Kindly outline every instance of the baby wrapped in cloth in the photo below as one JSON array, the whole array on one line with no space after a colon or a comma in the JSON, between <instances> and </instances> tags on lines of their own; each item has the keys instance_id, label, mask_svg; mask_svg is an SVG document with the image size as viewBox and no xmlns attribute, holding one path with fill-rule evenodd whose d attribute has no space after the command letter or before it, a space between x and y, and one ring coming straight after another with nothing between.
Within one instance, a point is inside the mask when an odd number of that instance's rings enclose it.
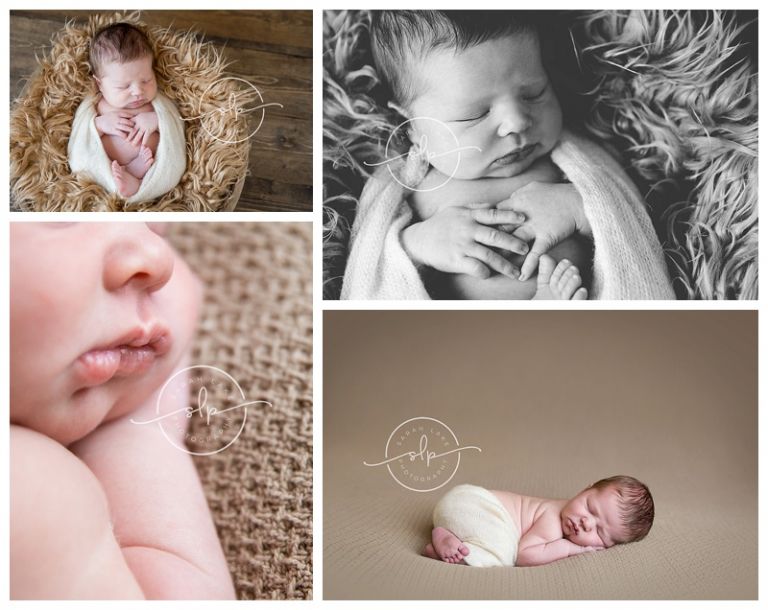
<instances>
[{"instance_id":1,"label":"baby wrapped in cloth","mask_svg":"<svg viewBox=\"0 0 768 610\"><path fill-rule=\"evenodd\" d=\"M586 217L590 225L594 242L593 279L589 292L591 299L675 299L660 244L637 189L615 159L594 142L566 130L551 154L551 158L581 195ZM410 192L403 185L418 186L429 166L408 155L408 161L399 165L391 164L391 170L399 179L392 178L387 167L382 167L368 181L361 195L351 235L351 247L341 292L341 299L431 299L418 271L402 246L400 232L414 220L407 198Z\"/></svg>"},{"instance_id":2,"label":"baby wrapped in cloth","mask_svg":"<svg viewBox=\"0 0 768 610\"><path fill-rule=\"evenodd\" d=\"M500 500L491 492L481 487L466 484L454 487L439 500L433 511L433 527L443 527L456 535L469 550L469 554L464 557L464 563L476 567L514 566L521 533L518 526Z\"/></svg>"},{"instance_id":3,"label":"baby wrapped in cloth","mask_svg":"<svg viewBox=\"0 0 768 610\"><path fill-rule=\"evenodd\" d=\"M137 192L125 200L127 204L152 200L161 196L174 188L179 182L186 168L186 148L183 122L175 105L165 96L159 92L151 102L158 119L159 141L153 164L144 176ZM72 173L83 173L107 191L113 193L118 192L111 168L111 162L105 150L94 122L97 115L96 105L99 97L87 97L77 109L68 145L68 160Z\"/></svg>"}]
</instances>

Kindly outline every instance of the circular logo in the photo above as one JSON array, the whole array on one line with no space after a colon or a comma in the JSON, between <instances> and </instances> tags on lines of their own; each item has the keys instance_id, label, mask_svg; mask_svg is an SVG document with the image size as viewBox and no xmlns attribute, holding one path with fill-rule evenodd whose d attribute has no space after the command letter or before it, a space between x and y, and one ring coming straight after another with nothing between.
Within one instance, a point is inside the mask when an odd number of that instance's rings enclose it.
<instances>
[{"instance_id":1,"label":"circular logo","mask_svg":"<svg viewBox=\"0 0 768 610\"><path fill-rule=\"evenodd\" d=\"M248 402L242 389L233 377L221 369L206 365L194 365L178 371L163 385L157 400L158 425L166 438L177 449L196 456L211 455L225 450L238 439L245 426L247 417L247 406L257 403L268 404L261 401ZM161 405L171 405L170 412L161 414ZM179 408L172 407L180 404L190 406Z\"/></svg>"},{"instance_id":2,"label":"circular logo","mask_svg":"<svg viewBox=\"0 0 768 610\"><path fill-rule=\"evenodd\" d=\"M390 474L399 485L416 492L429 492L440 488L449 482L458 470L462 451L466 449L481 450L476 447L461 447L456 436L450 428L439 420L428 417L416 417L402 423L390 435L385 448L385 461L380 464L386 464Z\"/></svg>"},{"instance_id":3,"label":"circular logo","mask_svg":"<svg viewBox=\"0 0 768 610\"><path fill-rule=\"evenodd\" d=\"M387 168L392 178L403 187L410 190L420 192L430 192L441 188L453 178L458 170L461 160L461 151L469 149L480 150L476 147L461 147L459 142L452 130L446 124L439 120L431 117L422 116L408 119L397 126L390 134L385 146L385 158L389 159L389 148L392 141L399 130L403 128L407 129L410 124L416 121L428 121L434 123L446 132L448 142L454 143L453 149L439 153L430 150L428 142L425 135L417 142L413 143L407 157L417 157L425 162L429 162L435 157L456 153L456 159L453 169L447 174L444 181L430 188L421 189L407 185L400 181L387 161Z\"/></svg>"},{"instance_id":4,"label":"circular logo","mask_svg":"<svg viewBox=\"0 0 768 610\"><path fill-rule=\"evenodd\" d=\"M265 117L265 109L270 106L284 107L283 105L275 102L265 103L263 98L258 88L250 82L242 78L236 77L225 77L209 84L199 100L198 111L201 118L207 115L202 113L202 102L213 86L228 81L234 81L246 84L250 90L244 91L240 90L230 93L226 106L210 112L206 114L217 114L221 115L230 114L236 119L238 115L261 111L256 127L245 137L233 140L225 139L211 132L205 121L201 121L201 127L212 138L225 144L236 144L247 140L255 136L262 127ZM255 106L250 108L239 108L237 104L239 95L257 99L259 103Z\"/></svg>"}]
</instances>

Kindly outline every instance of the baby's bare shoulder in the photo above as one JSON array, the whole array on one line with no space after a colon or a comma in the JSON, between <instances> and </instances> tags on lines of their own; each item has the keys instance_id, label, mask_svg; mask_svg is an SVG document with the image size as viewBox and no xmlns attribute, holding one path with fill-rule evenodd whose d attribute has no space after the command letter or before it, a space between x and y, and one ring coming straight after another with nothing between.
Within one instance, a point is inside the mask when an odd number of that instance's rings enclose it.
<instances>
[{"instance_id":1,"label":"baby's bare shoulder","mask_svg":"<svg viewBox=\"0 0 768 610\"><path fill-rule=\"evenodd\" d=\"M11 478L11 595L15 598L67 598L104 597L114 587L113 594L141 598L141 592L125 563L112 531L105 493L97 478L86 465L62 445L41 434L19 426L10 426ZM80 576L97 566L106 570L102 582L85 582Z\"/></svg>"},{"instance_id":2,"label":"baby's bare shoulder","mask_svg":"<svg viewBox=\"0 0 768 610\"><path fill-rule=\"evenodd\" d=\"M535 497L523 496L521 503L521 519L523 526L523 533L532 532L541 539L550 541L562 538L562 529L560 523L559 512L550 500Z\"/></svg>"},{"instance_id":3,"label":"baby's bare shoulder","mask_svg":"<svg viewBox=\"0 0 768 610\"><path fill-rule=\"evenodd\" d=\"M68 520L78 519L85 514L88 522L93 524L95 519L101 518L105 526L109 524L107 504L103 488L94 474L86 465L64 446L46 436L23 427L12 425L10 431L12 518L14 529L31 527L39 531L49 529L55 531L66 529ZM57 510L49 510L55 505Z\"/></svg>"}]
</instances>

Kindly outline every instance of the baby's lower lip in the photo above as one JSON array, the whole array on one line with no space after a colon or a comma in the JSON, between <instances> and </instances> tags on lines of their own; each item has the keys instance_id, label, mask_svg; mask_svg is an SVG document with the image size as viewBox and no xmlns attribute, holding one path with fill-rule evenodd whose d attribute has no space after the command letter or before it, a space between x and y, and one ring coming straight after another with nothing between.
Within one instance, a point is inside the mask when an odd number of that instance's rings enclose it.
<instances>
[{"instance_id":1,"label":"baby's lower lip","mask_svg":"<svg viewBox=\"0 0 768 610\"><path fill-rule=\"evenodd\" d=\"M88 387L100 385L109 381L114 378L127 377L144 373L170 348L170 340L166 335L152 343L139 346L124 345L103 349L95 349L85 353L77 361L79 380L83 386Z\"/></svg>"},{"instance_id":2,"label":"baby's lower lip","mask_svg":"<svg viewBox=\"0 0 768 610\"><path fill-rule=\"evenodd\" d=\"M536 144L531 144L516 152L505 155L495 160L493 165L506 166L519 162L527 158L534 150L536 148Z\"/></svg>"}]
</instances>

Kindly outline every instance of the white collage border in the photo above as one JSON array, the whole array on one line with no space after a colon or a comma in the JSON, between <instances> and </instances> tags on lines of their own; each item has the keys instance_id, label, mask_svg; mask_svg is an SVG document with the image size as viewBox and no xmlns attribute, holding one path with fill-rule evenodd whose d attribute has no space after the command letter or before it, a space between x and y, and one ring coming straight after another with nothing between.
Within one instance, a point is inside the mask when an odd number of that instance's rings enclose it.
<instances>
[{"instance_id":1,"label":"white collage border","mask_svg":"<svg viewBox=\"0 0 768 610\"><path fill-rule=\"evenodd\" d=\"M323 310L385 309L558 310L584 309L589 310L762 310L768 307L768 298L747 302L678 301L674 302L599 302L583 301L539 303L518 301L511 306L492 301L477 301L469 305L453 302L388 302L322 301L322 9L361 8L430 8L453 9L467 8L467 1L418 2L397 0L384 3L366 1L333 3L314 0L272 2L230 1L214 8L228 10L313 10L313 212L258 213L114 213L107 216L97 213L10 213L7 199L0 207L0 250L2 257L0 268L0 335L5 364L0 367L0 379L6 411L9 400L9 221L92 221L257 222L313 222L313 317L314 401L313 424L314 436L313 509L313 600L231 602L9 602L10 607L38 608L61 607L144 607L145 603L162 604L164 608L240 608L255 604L260 608L343 608L388 609L402 601L338 601L322 599L323 565L323 500L322 485L323 393L322 374L323 331ZM204 10L213 8L202 0L107 3L107 8L82 0L60 1L10 0L9 5L0 12L0 33L3 43L0 59L3 77L0 81L0 98L9 100L9 10L127 10L131 9ZM487 608L534 607L543 609L568 608L693 608L706 610L725 607L723 601L476 601L412 601L408 607L429 610L475 607ZM0 533L2 537L2 553L0 557L0 605L9 599L9 531L8 426L2 426L0 433L0 444L3 448L0 472ZM765 445L768 418L759 417L759 438L763 440L759 450L759 508L764 509L768 495L768 468ZM759 583L768 587L767 527L759 527ZM758 2L738 2L736 7L710 2L678 2L674 8L707 9L728 8L759 9ZM4 103L0 120L0 142L9 142L9 105ZM3 147L0 165L0 183L9 184L8 148ZM759 23L760 63L766 65L765 41L766 25ZM474 0L470 8L511 8L496 1ZM570 3L545 1L535 8L577 8ZM615 2L607 6L583 6L587 8L639 8L636 3ZM759 601L728 602L728 607L759 608ZM759 325L759 355L764 355L765 331ZM642 8L670 8L662 2L644 2ZM759 376L761 382L767 370L764 359L760 357ZM767 254L760 248L760 267L765 267ZM768 407L760 391L759 413ZM764 164L759 171L760 182L766 185ZM762 207L765 198L763 190L758 198ZM761 598L766 598L764 587L760 587ZM766 526L761 514L760 525Z\"/></svg>"}]
</instances>

